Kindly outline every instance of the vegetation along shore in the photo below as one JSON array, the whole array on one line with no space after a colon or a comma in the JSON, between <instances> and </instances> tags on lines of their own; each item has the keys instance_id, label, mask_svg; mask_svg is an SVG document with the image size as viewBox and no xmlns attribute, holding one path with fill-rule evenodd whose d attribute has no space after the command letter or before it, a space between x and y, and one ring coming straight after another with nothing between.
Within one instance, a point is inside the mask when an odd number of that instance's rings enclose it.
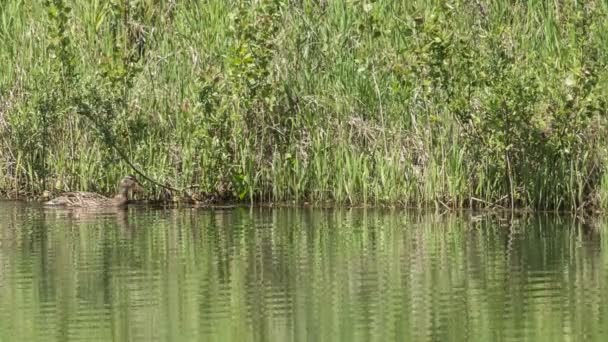
<instances>
[{"instance_id":1,"label":"vegetation along shore","mask_svg":"<svg viewBox=\"0 0 608 342\"><path fill-rule=\"evenodd\" d=\"M40 196L45 190L79 190L113 194L122 176L135 173L176 189L193 188L199 195L248 202L295 202L458 207L493 206L570 210L607 208L608 204L606 101L608 97L608 4L604 1L571 1L441 0L316 1L262 0L248 1L56 0L34 1L9 0L0 2L0 196L7 198ZM162 198L167 190L139 177L151 198Z\"/></svg>"}]
</instances>

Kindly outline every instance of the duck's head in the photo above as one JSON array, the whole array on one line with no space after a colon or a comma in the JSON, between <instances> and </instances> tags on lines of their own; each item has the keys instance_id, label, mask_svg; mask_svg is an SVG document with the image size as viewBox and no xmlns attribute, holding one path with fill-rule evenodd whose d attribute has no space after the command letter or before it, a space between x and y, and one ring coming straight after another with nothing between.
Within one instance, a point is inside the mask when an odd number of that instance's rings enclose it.
<instances>
[{"instance_id":1,"label":"duck's head","mask_svg":"<svg viewBox=\"0 0 608 342\"><path fill-rule=\"evenodd\" d=\"M144 189L135 176L131 175L128 175L122 179L120 183L120 189L122 193L127 193L130 191L139 193L143 193Z\"/></svg>"}]
</instances>

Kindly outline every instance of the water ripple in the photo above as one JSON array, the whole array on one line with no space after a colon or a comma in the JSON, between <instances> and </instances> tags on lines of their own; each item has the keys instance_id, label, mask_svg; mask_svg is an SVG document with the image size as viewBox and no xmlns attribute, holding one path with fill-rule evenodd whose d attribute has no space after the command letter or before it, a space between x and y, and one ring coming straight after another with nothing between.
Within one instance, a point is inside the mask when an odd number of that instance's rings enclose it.
<instances>
[{"instance_id":1,"label":"water ripple","mask_svg":"<svg viewBox=\"0 0 608 342\"><path fill-rule=\"evenodd\" d=\"M494 214L475 213L440 216L378 210L247 209L215 210L144 208L86 214L81 212L53 211L19 203L0 204L0 340L83 341L95 340L168 341L216 340L221 341L379 341L402 340L428 341L547 340L604 340L606 318L608 259L602 223L589 230L568 217L504 217Z\"/></svg>"}]
</instances>

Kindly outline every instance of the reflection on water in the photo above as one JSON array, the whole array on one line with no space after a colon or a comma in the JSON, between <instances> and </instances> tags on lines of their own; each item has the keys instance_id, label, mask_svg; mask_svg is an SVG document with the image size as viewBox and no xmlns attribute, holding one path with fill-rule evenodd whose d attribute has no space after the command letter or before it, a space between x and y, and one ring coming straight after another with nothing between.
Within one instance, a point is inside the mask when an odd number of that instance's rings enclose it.
<instances>
[{"instance_id":1,"label":"reflection on water","mask_svg":"<svg viewBox=\"0 0 608 342\"><path fill-rule=\"evenodd\" d=\"M56 211L19 203L0 203L0 341L357 341L405 341L606 340L608 296L607 285L608 263L603 225L584 226L567 217L539 216L508 218L487 214L418 215L399 211L365 210L261 209L204 210L130 208L128 212L85 213Z\"/></svg>"}]
</instances>

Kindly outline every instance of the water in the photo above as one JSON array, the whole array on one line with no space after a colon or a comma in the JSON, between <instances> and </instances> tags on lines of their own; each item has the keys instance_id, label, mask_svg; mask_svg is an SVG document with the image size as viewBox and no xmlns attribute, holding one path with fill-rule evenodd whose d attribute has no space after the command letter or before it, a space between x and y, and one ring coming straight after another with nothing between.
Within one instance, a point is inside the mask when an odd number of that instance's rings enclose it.
<instances>
[{"instance_id":1,"label":"water","mask_svg":"<svg viewBox=\"0 0 608 342\"><path fill-rule=\"evenodd\" d=\"M587 227L567 217L545 216L522 216L511 218L495 214L468 213L443 215L376 210L242 209L223 210L131 208L127 211L95 213L46 210L34 205L0 202L0 341L420 341L604 341L608 339L608 251L602 223Z\"/></svg>"}]
</instances>

